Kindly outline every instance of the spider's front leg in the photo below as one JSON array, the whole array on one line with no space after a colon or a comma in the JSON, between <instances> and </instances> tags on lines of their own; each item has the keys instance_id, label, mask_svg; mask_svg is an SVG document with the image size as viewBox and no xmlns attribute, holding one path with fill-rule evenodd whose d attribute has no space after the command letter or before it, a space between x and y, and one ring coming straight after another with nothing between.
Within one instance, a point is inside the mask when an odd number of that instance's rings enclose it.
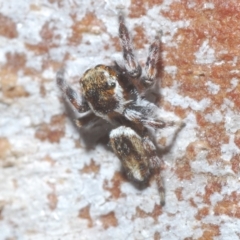
<instances>
[{"instance_id":1,"label":"spider's front leg","mask_svg":"<svg viewBox=\"0 0 240 240\"><path fill-rule=\"evenodd\" d=\"M57 73L56 80L57 80L57 84L60 89L65 97L69 100L72 105L79 113L83 113L88 111L89 110L90 110L89 106L85 99L72 88L69 86L65 78L65 71L64 69L60 69Z\"/></svg>"},{"instance_id":2,"label":"spider's front leg","mask_svg":"<svg viewBox=\"0 0 240 240\"><path fill-rule=\"evenodd\" d=\"M145 64L145 70L146 76L142 76L141 80L146 88L150 87L153 85L154 85L157 74L157 63L159 59L160 40L160 36L156 36L154 41L150 46L148 55L147 60Z\"/></svg>"},{"instance_id":3,"label":"spider's front leg","mask_svg":"<svg viewBox=\"0 0 240 240\"><path fill-rule=\"evenodd\" d=\"M121 43L123 52L123 56L125 65L125 68L129 76L133 78L137 78L140 77L142 71L140 66L134 54L134 50L132 44L132 43L129 32L125 24L123 15L121 13L119 16L119 36Z\"/></svg>"},{"instance_id":4,"label":"spider's front leg","mask_svg":"<svg viewBox=\"0 0 240 240\"><path fill-rule=\"evenodd\" d=\"M154 85L157 73L157 63L159 59L160 37L161 36L156 36L154 41L150 46L148 55L147 60L145 64L145 72L144 76L141 77L142 71L141 67L136 58L134 54L134 50L132 44L132 43L129 32L124 22L124 18L122 14L120 14L119 17L119 35L123 51L124 64L128 75L131 77L131 81L135 86L137 89L139 93L143 92L148 88Z\"/></svg>"}]
</instances>

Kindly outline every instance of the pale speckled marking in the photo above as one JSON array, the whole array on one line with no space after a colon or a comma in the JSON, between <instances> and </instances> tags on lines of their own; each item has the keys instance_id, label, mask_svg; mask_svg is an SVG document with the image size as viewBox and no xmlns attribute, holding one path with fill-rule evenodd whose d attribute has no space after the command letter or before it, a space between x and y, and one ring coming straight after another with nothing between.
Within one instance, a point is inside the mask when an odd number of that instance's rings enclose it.
<instances>
[{"instance_id":1,"label":"pale speckled marking","mask_svg":"<svg viewBox=\"0 0 240 240\"><path fill-rule=\"evenodd\" d=\"M140 136L136 134L136 132L130 128L129 127L121 126L111 131L110 136L110 138L114 138L118 137L122 135L125 135L129 137L135 136L139 138L139 140L141 140Z\"/></svg>"},{"instance_id":2,"label":"pale speckled marking","mask_svg":"<svg viewBox=\"0 0 240 240\"><path fill-rule=\"evenodd\" d=\"M117 109L115 109L115 111L121 114L123 113L126 107L125 106L127 101L124 97L123 93L124 91L123 89L117 81L116 80L116 85L114 89L114 94L115 100L116 98L119 102L119 105Z\"/></svg>"},{"instance_id":3,"label":"pale speckled marking","mask_svg":"<svg viewBox=\"0 0 240 240\"><path fill-rule=\"evenodd\" d=\"M142 182L144 179L144 175L143 177L139 169L137 163L135 166L131 166L131 168L132 172L131 172L134 178L139 181Z\"/></svg>"}]
</instances>

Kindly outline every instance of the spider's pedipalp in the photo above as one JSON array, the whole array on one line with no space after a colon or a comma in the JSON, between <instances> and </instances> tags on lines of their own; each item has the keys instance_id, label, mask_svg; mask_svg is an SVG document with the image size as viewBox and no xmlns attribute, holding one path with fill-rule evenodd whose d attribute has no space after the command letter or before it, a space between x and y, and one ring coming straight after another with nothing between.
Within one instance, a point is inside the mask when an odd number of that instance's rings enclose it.
<instances>
[{"instance_id":1,"label":"spider's pedipalp","mask_svg":"<svg viewBox=\"0 0 240 240\"><path fill-rule=\"evenodd\" d=\"M82 96L77 93L74 89L70 87L65 79L65 71L64 69L60 69L57 73L56 77L57 83L58 86L66 97L70 102L75 109L80 113L86 112L86 111L90 110L88 104Z\"/></svg>"}]
</instances>

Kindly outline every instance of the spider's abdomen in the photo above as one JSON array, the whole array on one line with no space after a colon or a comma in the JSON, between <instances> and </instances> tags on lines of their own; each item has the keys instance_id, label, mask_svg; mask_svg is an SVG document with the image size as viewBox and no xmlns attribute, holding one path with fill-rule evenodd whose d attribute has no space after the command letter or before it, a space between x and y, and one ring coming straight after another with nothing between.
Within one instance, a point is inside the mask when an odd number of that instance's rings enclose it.
<instances>
[{"instance_id":1,"label":"spider's abdomen","mask_svg":"<svg viewBox=\"0 0 240 240\"><path fill-rule=\"evenodd\" d=\"M123 90L118 81L118 73L112 68L108 66L103 65L99 65L95 67L86 71L83 77L80 81L82 92L83 95L96 115L101 115L99 116L110 114L116 111L117 112L123 111L123 103L125 102L125 98L123 92Z\"/></svg>"},{"instance_id":2,"label":"spider's abdomen","mask_svg":"<svg viewBox=\"0 0 240 240\"><path fill-rule=\"evenodd\" d=\"M149 179L150 172L150 168L148 158L148 154L145 148L141 138L135 131L128 127L122 126L116 129L112 130L110 134L110 143L112 148L114 152L122 162L123 167L126 172L128 177L133 180L139 182L143 182Z\"/></svg>"}]
</instances>

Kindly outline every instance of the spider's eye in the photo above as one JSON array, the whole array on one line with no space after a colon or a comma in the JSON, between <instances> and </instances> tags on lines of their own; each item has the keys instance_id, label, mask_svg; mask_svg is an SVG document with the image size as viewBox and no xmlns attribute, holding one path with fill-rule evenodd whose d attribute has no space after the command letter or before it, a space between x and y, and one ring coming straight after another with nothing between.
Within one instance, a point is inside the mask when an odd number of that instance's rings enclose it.
<instances>
[{"instance_id":1,"label":"spider's eye","mask_svg":"<svg viewBox=\"0 0 240 240\"><path fill-rule=\"evenodd\" d=\"M113 81L111 82L106 82L105 85L106 90L107 89L111 89L115 87L116 85L117 84Z\"/></svg>"},{"instance_id":2,"label":"spider's eye","mask_svg":"<svg viewBox=\"0 0 240 240\"><path fill-rule=\"evenodd\" d=\"M113 88L117 85L116 84L115 82L111 82L109 86L112 88Z\"/></svg>"}]
</instances>

